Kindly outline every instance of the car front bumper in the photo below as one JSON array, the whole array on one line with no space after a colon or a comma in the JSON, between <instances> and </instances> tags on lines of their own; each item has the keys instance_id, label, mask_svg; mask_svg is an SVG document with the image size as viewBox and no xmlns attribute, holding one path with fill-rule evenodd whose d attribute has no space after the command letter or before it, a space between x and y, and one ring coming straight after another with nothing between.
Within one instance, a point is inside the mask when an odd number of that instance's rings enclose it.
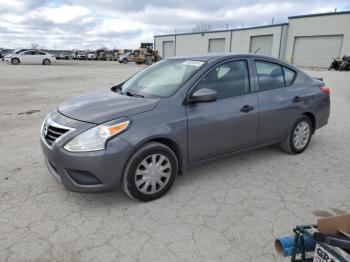
<instances>
[{"instance_id":1,"label":"car front bumper","mask_svg":"<svg viewBox=\"0 0 350 262\"><path fill-rule=\"evenodd\" d=\"M45 159L45 163L50 173L70 191L81 192L100 192L112 190L119 187L121 180L124 167L132 150L132 146L124 140L118 137L113 138L109 143L106 150L91 152L69 152L62 147L73 137L86 128L87 123L83 123L79 121L68 119L61 115L59 118L61 125L68 125L64 122L69 122L71 127L76 128L73 132L58 141L50 146L46 143L44 138L41 134L41 146ZM77 122L77 127L72 126L72 122Z\"/></svg>"}]
</instances>

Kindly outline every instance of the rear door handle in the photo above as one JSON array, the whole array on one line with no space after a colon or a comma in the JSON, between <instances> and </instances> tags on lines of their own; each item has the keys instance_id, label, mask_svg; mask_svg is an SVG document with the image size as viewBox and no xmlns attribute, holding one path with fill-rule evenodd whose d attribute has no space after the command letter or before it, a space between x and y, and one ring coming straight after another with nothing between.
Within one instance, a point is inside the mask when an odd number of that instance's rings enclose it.
<instances>
[{"instance_id":1,"label":"rear door handle","mask_svg":"<svg viewBox=\"0 0 350 262\"><path fill-rule=\"evenodd\" d=\"M302 97L296 96L295 98L294 96L293 102L297 103L298 102L302 101Z\"/></svg>"},{"instance_id":2,"label":"rear door handle","mask_svg":"<svg viewBox=\"0 0 350 262\"><path fill-rule=\"evenodd\" d=\"M253 106L245 105L239 110L242 112L247 113L255 108Z\"/></svg>"}]
</instances>

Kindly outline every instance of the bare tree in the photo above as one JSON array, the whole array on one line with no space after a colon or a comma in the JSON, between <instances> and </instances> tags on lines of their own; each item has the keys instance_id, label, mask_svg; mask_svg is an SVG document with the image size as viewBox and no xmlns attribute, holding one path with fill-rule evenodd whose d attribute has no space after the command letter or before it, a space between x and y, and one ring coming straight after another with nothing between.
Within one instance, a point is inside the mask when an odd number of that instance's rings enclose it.
<instances>
[{"instance_id":1,"label":"bare tree","mask_svg":"<svg viewBox=\"0 0 350 262\"><path fill-rule=\"evenodd\" d=\"M31 43L31 49L38 49L39 48L39 44L35 43Z\"/></svg>"},{"instance_id":2,"label":"bare tree","mask_svg":"<svg viewBox=\"0 0 350 262\"><path fill-rule=\"evenodd\" d=\"M198 25L192 29L192 32L203 32L210 31L212 27L211 26L210 24L200 24Z\"/></svg>"}]
</instances>

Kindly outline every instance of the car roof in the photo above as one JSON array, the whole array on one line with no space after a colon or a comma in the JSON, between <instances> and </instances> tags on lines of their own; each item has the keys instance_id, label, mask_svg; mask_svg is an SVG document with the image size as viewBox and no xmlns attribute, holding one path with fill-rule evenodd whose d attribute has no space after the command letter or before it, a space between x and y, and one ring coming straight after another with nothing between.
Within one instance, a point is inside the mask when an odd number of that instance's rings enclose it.
<instances>
[{"instance_id":1,"label":"car roof","mask_svg":"<svg viewBox=\"0 0 350 262\"><path fill-rule=\"evenodd\" d=\"M278 63L281 64L286 65L295 69L297 69L296 67L290 64L283 60L279 59L269 56L262 55L250 53L203 53L201 54L197 54L182 56L176 56L168 58L166 59L173 60L180 59L189 60L193 60L207 62L217 62L231 58L251 58L265 60Z\"/></svg>"},{"instance_id":2,"label":"car roof","mask_svg":"<svg viewBox=\"0 0 350 262\"><path fill-rule=\"evenodd\" d=\"M33 51L38 51L40 50L32 49L26 49L20 50L21 49L17 50L22 52L20 53L24 52Z\"/></svg>"},{"instance_id":3,"label":"car roof","mask_svg":"<svg viewBox=\"0 0 350 262\"><path fill-rule=\"evenodd\" d=\"M212 60L218 60L224 58L224 59L229 58L245 58L249 57L256 58L267 59L271 60L282 61L275 58L269 56L253 54L251 53L203 53L201 54L197 54L182 56L176 56L168 58L166 59L182 59L195 60L202 61L206 62Z\"/></svg>"}]
</instances>

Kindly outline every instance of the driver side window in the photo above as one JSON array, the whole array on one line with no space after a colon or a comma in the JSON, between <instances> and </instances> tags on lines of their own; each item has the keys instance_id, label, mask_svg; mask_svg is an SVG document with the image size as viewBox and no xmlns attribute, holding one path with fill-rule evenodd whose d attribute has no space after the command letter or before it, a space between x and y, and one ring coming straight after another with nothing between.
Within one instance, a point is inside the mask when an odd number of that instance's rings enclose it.
<instances>
[{"instance_id":1,"label":"driver side window","mask_svg":"<svg viewBox=\"0 0 350 262\"><path fill-rule=\"evenodd\" d=\"M202 79L197 86L197 90L204 88L208 88L217 91L219 99L229 97L241 95L246 94L250 92L250 87L248 69L246 61L233 61L221 65L215 68Z\"/></svg>"}]
</instances>

